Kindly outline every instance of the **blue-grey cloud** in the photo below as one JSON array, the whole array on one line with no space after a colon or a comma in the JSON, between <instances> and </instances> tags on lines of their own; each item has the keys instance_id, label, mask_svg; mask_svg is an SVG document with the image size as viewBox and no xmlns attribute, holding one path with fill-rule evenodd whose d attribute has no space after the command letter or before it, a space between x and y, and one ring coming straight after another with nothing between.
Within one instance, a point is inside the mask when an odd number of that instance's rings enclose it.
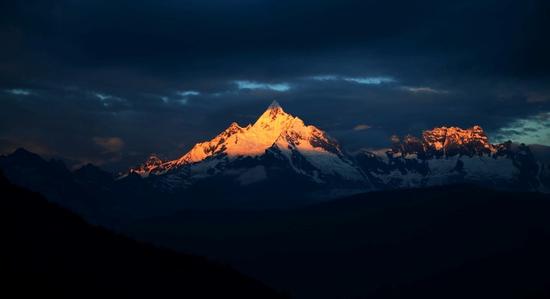
<instances>
[{"instance_id":1,"label":"blue-grey cloud","mask_svg":"<svg viewBox=\"0 0 550 299\"><path fill-rule=\"evenodd\" d=\"M529 144L538 144L550 146L550 112L545 112L534 115L530 117L517 119L499 129L496 133L496 141L501 142L512 140L515 142Z\"/></svg>"},{"instance_id":2,"label":"blue-grey cloud","mask_svg":"<svg viewBox=\"0 0 550 299\"><path fill-rule=\"evenodd\" d=\"M364 124L358 124L360 125L356 125L353 129L355 131L362 131L367 130L371 128L372 128L372 126Z\"/></svg>"},{"instance_id":3,"label":"blue-grey cloud","mask_svg":"<svg viewBox=\"0 0 550 299\"><path fill-rule=\"evenodd\" d=\"M25 89L8 89L4 92L14 95L27 96L32 94L33 93L29 90Z\"/></svg>"},{"instance_id":4,"label":"blue-grey cloud","mask_svg":"<svg viewBox=\"0 0 550 299\"><path fill-rule=\"evenodd\" d=\"M183 97L194 96L200 95L200 92L192 90L187 90L185 91L179 91L178 94L179 95Z\"/></svg>"},{"instance_id":5,"label":"blue-grey cloud","mask_svg":"<svg viewBox=\"0 0 550 299\"><path fill-rule=\"evenodd\" d=\"M436 89L431 87L423 86L402 86L401 88L404 90L414 94L445 94L450 92L446 90Z\"/></svg>"},{"instance_id":6,"label":"blue-grey cloud","mask_svg":"<svg viewBox=\"0 0 550 299\"><path fill-rule=\"evenodd\" d=\"M279 92L284 92L290 90L290 85L287 83L264 83L252 81L242 80L239 80L235 81L236 86L237 84L238 89L246 90L265 89L271 90Z\"/></svg>"},{"instance_id":7,"label":"blue-grey cloud","mask_svg":"<svg viewBox=\"0 0 550 299\"><path fill-rule=\"evenodd\" d=\"M308 77L309 78L318 81L339 81L337 80L356 83L360 84L371 85L380 85L380 84L396 82L394 78L386 76L377 76L369 77L371 76L361 77L353 77L334 75L316 75Z\"/></svg>"},{"instance_id":8,"label":"blue-grey cloud","mask_svg":"<svg viewBox=\"0 0 550 299\"><path fill-rule=\"evenodd\" d=\"M345 77L344 80L350 82L369 85L379 85L384 83L388 83L395 82L395 79L394 79L390 77Z\"/></svg>"}]
</instances>

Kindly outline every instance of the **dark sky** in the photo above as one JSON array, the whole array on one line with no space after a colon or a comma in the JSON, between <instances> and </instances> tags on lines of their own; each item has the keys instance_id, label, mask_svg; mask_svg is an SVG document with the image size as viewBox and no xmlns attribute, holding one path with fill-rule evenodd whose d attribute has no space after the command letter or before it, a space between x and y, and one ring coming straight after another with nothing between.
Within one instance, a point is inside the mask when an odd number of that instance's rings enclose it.
<instances>
[{"instance_id":1,"label":"dark sky","mask_svg":"<svg viewBox=\"0 0 550 299\"><path fill-rule=\"evenodd\" d=\"M251 0L143 1L43 1L1 1L0 9L0 153L7 153L20 145L46 156L65 157L70 163L91 162L113 169L137 163L152 152L171 159L181 155L195 143L212 137L236 120L243 126L253 121L275 98L289 112L329 132L349 150L387 146L390 134L420 134L422 130L443 125L471 126L477 123L485 128L493 141L511 140L550 145L550 0L447 1Z\"/></svg>"}]
</instances>

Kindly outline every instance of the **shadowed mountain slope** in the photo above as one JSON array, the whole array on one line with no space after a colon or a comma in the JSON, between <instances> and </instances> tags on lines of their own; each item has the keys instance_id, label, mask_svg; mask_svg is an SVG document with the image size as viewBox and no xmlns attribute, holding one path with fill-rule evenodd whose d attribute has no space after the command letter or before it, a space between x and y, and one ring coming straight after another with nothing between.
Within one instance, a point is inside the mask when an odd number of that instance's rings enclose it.
<instances>
[{"instance_id":1,"label":"shadowed mountain slope","mask_svg":"<svg viewBox=\"0 0 550 299\"><path fill-rule=\"evenodd\" d=\"M32 295L79 298L84 297L107 297L116 296L140 298L279 298L283 297L260 283L244 276L224 265L212 263L204 258L181 254L134 241L101 228L89 225L77 216L66 210L48 202L39 195L12 185L0 175L1 215L3 222L3 256L5 260L2 264L3 277L7 277L5 284L9 290L22 297Z\"/></svg>"},{"instance_id":2,"label":"shadowed mountain slope","mask_svg":"<svg viewBox=\"0 0 550 299\"><path fill-rule=\"evenodd\" d=\"M140 238L182 250L227 260L238 269L275 287L288 290L298 298L548 298L550 291L550 199L546 194L495 191L468 185L456 185L444 187L376 192L372 192L308 207L284 211L184 211L169 217L154 218L136 223L128 230L140 234Z\"/></svg>"}]
</instances>

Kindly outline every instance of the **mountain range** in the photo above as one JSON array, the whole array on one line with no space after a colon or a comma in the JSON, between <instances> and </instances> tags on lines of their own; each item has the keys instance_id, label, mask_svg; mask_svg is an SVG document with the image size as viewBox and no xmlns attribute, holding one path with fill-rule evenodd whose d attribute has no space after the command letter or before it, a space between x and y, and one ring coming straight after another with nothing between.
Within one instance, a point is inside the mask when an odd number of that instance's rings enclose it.
<instances>
[{"instance_id":1,"label":"mountain range","mask_svg":"<svg viewBox=\"0 0 550 299\"><path fill-rule=\"evenodd\" d=\"M352 154L348 153L329 135L315 126L307 125L299 118L286 113L277 102L273 102L255 123L242 127L235 123L209 141L198 143L191 150L175 160L162 161L156 156L152 156L143 164L129 170L128 174L137 174L144 178L152 178L160 188L168 190L187 188L200 182L222 177L226 181L241 187L273 180L301 181L311 185L318 185L312 190L323 190L323 194L329 196L391 188L420 187L458 183L474 183L501 189L511 189L535 191L550 191L550 170L549 165L537 160L527 145L514 145L511 141L500 144L492 144L482 128L478 125L468 129L453 127L440 127L424 131L421 138L409 135L404 137L392 136L392 148L375 151L362 150ZM311 197L319 197L319 192L313 192Z\"/></svg>"},{"instance_id":2,"label":"mountain range","mask_svg":"<svg viewBox=\"0 0 550 299\"><path fill-rule=\"evenodd\" d=\"M303 181L305 186L313 184L331 189L365 190L373 187L362 171L353 161L353 157L345 153L337 142L323 131L312 125L307 125L299 118L286 113L275 100L254 123L243 127L234 122L225 130L209 141L198 143L188 152L177 159L165 162L153 155L145 163L135 168L130 169L129 173L137 174L144 178L155 176L156 184L168 190L185 188L198 182L217 178L221 178L238 186L247 186L273 180L291 180Z\"/></svg>"},{"instance_id":3,"label":"mountain range","mask_svg":"<svg viewBox=\"0 0 550 299\"><path fill-rule=\"evenodd\" d=\"M266 210L179 210L165 216L128 220L113 233L99 226L87 224L82 218L34 193L11 184L0 175L0 189L4 235L7 260L1 271L6 278L6 290L22 296L51 295L58 297L98 297L106 294L122 297L145 298L155 297L216 298L222 297L257 298L308 298L547 298L550 293L548 269L550 261L547 253L550 249L549 220L550 202L547 194L531 192L504 192L468 185L458 185L412 189L370 192L296 209ZM266 287L263 283L285 292L280 293ZM232 270L227 263L244 275Z\"/></svg>"},{"instance_id":4,"label":"mountain range","mask_svg":"<svg viewBox=\"0 0 550 299\"><path fill-rule=\"evenodd\" d=\"M410 136L392 136L390 148L378 150L362 150L350 153L324 131L286 112L277 102L273 102L254 123L243 127L235 123L209 141L198 143L188 152L175 160L164 161L153 155L141 165L130 169L121 175L115 176L91 164L70 172L60 160L45 161L44 158L20 148L10 155L0 156L0 168L11 182L42 193L53 201L90 215L116 215L129 213L137 215L157 214L183 208L239 207L258 208L299 206L348 195L379 190L411 188L467 183L495 189L546 192L550 191L550 165L547 158L549 149L538 145L532 153L530 146L508 142L492 145L483 129L477 125L467 129L455 127L440 127L424 131L421 137Z\"/></svg>"}]
</instances>

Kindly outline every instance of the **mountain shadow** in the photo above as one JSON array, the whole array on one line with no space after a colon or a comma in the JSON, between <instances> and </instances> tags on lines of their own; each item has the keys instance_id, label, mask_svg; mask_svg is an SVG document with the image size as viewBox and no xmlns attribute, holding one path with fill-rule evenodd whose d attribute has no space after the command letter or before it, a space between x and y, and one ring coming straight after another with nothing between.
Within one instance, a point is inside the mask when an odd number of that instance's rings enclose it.
<instances>
[{"instance_id":1,"label":"mountain shadow","mask_svg":"<svg viewBox=\"0 0 550 299\"><path fill-rule=\"evenodd\" d=\"M231 210L209 211L184 211L169 217L160 217L143 220L129 228L140 238L178 249L226 260L238 269L275 287L288 290L298 298L550 298L550 197L544 194L523 192L501 192L467 185L419 189L373 192L293 210L277 211L243 211Z\"/></svg>"},{"instance_id":2,"label":"mountain shadow","mask_svg":"<svg viewBox=\"0 0 550 299\"><path fill-rule=\"evenodd\" d=\"M97 298L119 296L126 298L283 298L286 297L258 282L239 273L225 265L214 263L198 256L187 255L141 243L89 224L74 214L49 202L40 195L12 185L0 174L1 217L3 221L2 245L3 249L3 261L1 271L3 275L3 291L22 297L38 295L48 297L69 297L73 298L92 297Z\"/></svg>"}]
</instances>

